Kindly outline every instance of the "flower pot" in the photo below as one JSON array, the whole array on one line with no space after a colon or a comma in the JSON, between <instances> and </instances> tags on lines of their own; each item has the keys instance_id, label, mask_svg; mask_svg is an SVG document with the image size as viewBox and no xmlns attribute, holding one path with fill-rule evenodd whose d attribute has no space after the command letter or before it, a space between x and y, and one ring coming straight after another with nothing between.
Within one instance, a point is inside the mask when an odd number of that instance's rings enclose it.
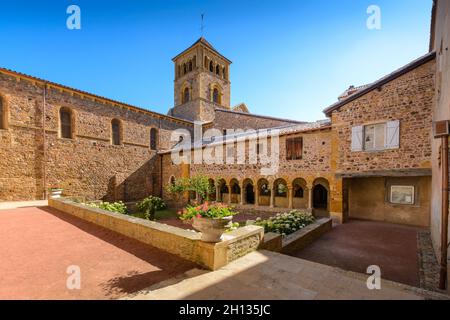
<instances>
[{"instance_id":1,"label":"flower pot","mask_svg":"<svg viewBox=\"0 0 450 320\"><path fill-rule=\"evenodd\" d=\"M228 224L232 221L232 217L227 217L219 219L203 218L193 218L193 222L192 226L197 230L202 233L201 241L211 243L216 243L221 241L221 236L225 231Z\"/></svg>"}]
</instances>

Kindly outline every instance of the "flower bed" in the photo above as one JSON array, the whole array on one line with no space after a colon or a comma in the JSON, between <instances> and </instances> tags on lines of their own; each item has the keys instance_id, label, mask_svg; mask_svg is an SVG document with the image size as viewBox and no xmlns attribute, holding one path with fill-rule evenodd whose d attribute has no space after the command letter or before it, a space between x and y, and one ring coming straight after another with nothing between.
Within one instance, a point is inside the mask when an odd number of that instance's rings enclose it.
<instances>
[{"instance_id":1,"label":"flower bed","mask_svg":"<svg viewBox=\"0 0 450 320\"><path fill-rule=\"evenodd\" d=\"M82 203L85 205L93 208L97 208L111 212L119 213L124 214L128 214L128 211L126 205L121 201L112 203L106 202L98 202Z\"/></svg>"},{"instance_id":2,"label":"flower bed","mask_svg":"<svg viewBox=\"0 0 450 320\"><path fill-rule=\"evenodd\" d=\"M224 204L220 203L212 203L204 202L206 203L196 206L189 206L184 210L179 212L179 218L184 221L190 221L196 218L200 218L221 219L231 217L237 214L232 208Z\"/></svg>"},{"instance_id":3,"label":"flower bed","mask_svg":"<svg viewBox=\"0 0 450 320\"><path fill-rule=\"evenodd\" d=\"M309 225L315 222L315 219L312 215L294 210L288 213L279 214L266 220L263 220L259 218L256 221L255 225L259 226L264 227L266 233L272 232L280 234L283 236L286 236L304 228Z\"/></svg>"}]
</instances>

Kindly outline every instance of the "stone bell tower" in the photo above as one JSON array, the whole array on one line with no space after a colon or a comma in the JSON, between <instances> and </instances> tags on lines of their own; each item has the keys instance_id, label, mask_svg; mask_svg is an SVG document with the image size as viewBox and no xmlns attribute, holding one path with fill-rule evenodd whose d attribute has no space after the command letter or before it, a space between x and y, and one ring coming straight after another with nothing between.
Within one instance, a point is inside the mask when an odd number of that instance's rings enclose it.
<instances>
[{"instance_id":1,"label":"stone bell tower","mask_svg":"<svg viewBox=\"0 0 450 320\"><path fill-rule=\"evenodd\" d=\"M214 120L216 108L230 109L230 87L229 74L231 61L226 58L222 55L207 41L202 37L190 47L178 55L173 59L175 72L174 91L174 107L168 112L172 116L192 121L196 121L209 122Z\"/></svg>"}]
</instances>

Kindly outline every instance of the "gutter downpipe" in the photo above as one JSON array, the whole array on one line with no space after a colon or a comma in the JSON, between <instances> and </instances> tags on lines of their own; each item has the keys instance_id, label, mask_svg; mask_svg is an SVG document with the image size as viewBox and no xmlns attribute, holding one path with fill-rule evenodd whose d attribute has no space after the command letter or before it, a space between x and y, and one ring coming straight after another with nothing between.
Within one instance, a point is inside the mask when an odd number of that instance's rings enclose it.
<instances>
[{"instance_id":1,"label":"gutter downpipe","mask_svg":"<svg viewBox=\"0 0 450 320\"><path fill-rule=\"evenodd\" d=\"M442 189L441 230L441 250L440 273L439 289L445 290L447 286L447 280L448 238L448 228L449 206L449 149L448 145L449 141L449 136L447 135L441 138L442 176Z\"/></svg>"},{"instance_id":2,"label":"gutter downpipe","mask_svg":"<svg viewBox=\"0 0 450 320\"><path fill-rule=\"evenodd\" d=\"M163 196L163 155L159 155L160 159L160 181L159 191L160 197L161 199ZM159 122L158 139L158 144L157 149L160 149L161 147L161 136L162 122L161 118L159 118ZM158 152L157 153L158 155Z\"/></svg>"}]
</instances>

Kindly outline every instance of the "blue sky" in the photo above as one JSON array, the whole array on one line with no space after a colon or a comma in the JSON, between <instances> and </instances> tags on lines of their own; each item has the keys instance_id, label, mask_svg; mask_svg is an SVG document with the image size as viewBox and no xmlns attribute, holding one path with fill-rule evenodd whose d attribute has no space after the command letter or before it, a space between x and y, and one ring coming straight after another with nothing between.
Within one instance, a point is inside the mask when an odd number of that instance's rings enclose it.
<instances>
[{"instance_id":1,"label":"blue sky","mask_svg":"<svg viewBox=\"0 0 450 320\"><path fill-rule=\"evenodd\" d=\"M232 105L245 102L253 113L309 121L325 118L321 110L336 101L338 95L350 85L360 85L374 81L426 53L428 49L431 6L432 0L270 0L171 0L125 1L103 0L39 1L9 0L0 4L0 66L22 72L162 113L166 113L173 103L173 65L170 59L200 38L200 14L205 13L205 37L224 55L233 61L230 74L232 83ZM68 30L66 26L66 8L72 4L80 5L82 30ZM382 15L381 30L368 30L366 26L368 5L379 5Z\"/></svg>"}]
</instances>

